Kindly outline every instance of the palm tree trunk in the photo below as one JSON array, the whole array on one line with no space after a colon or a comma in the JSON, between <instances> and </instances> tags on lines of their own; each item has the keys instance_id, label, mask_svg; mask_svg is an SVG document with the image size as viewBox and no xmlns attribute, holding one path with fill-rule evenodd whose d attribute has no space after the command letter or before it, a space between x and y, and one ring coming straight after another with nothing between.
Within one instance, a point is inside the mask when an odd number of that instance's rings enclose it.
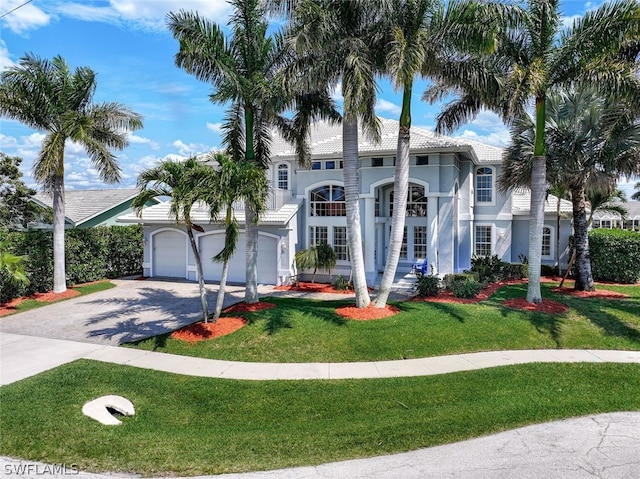
<instances>
[{"instance_id":1,"label":"palm tree trunk","mask_svg":"<svg viewBox=\"0 0 640 479\"><path fill-rule=\"evenodd\" d=\"M546 100L544 94L539 94L536 98L535 110L536 120L534 155L532 167L529 233L529 271L527 301L531 303L537 304L542 302L542 298L540 284L542 244L542 231L544 224L544 204L546 193L546 163L545 140Z\"/></svg>"},{"instance_id":2,"label":"palm tree trunk","mask_svg":"<svg viewBox=\"0 0 640 479\"><path fill-rule=\"evenodd\" d=\"M258 248L258 226L255 220L256 214L253 208L248 205L245 206L246 222L246 278L245 301L248 304L257 303L259 300L257 288L257 270Z\"/></svg>"},{"instance_id":3,"label":"palm tree trunk","mask_svg":"<svg viewBox=\"0 0 640 479\"><path fill-rule=\"evenodd\" d=\"M66 283L65 238L65 212L64 189L64 174L60 175L56 175L54 179L53 192L53 259L54 263L53 280L53 293L62 293L67 290Z\"/></svg>"},{"instance_id":4,"label":"palm tree trunk","mask_svg":"<svg viewBox=\"0 0 640 479\"><path fill-rule=\"evenodd\" d=\"M219 287L218 296L217 296L215 309L213 319L214 323L220 317L222 310L225 295L226 291L226 287L229 265L229 260L224 260L223 265Z\"/></svg>"},{"instance_id":5,"label":"palm tree trunk","mask_svg":"<svg viewBox=\"0 0 640 479\"><path fill-rule=\"evenodd\" d=\"M204 280L201 258L199 252L193 233L191 226L191 221L187 218L185 218L188 236L194 256L198 279L201 304L205 324L208 322L208 304L207 293Z\"/></svg>"},{"instance_id":6,"label":"palm tree trunk","mask_svg":"<svg viewBox=\"0 0 640 479\"><path fill-rule=\"evenodd\" d=\"M588 236L588 226L586 210L586 198L584 185L582 185L572 190L572 195L574 226L574 244L576 260L575 267L576 273L576 277L574 289L580 291L594 291L595 289L591 269Z\"/></svg>"},{"instance_id":7,"label":"palm tree trunk","mask_svg":"<svg viewBox=\"0 0 640 479\"><path fill-rule=\"evenodd\" d=\"M384 309L394 281L401 250L404 233L409 178L410 132L411 123L410 110L411 86L404 89L403 100L403 107L400 122L398 137L394 184L394 204L391 231L387 257L378 295L375 301L375 306Z\"/></svg>"},{"instance_id":8,"label":"palm tree trunk","mask_svg":"<svg viewBox=\"0 0 640 479\"><path fill-rule=\"evenodd\" d=\"M358 144L358 129L357 120L347 119L347 114L343 120L343 155L344 167L343 171L345 187L346 219L347 238L351 256L356 307L361 308L367 307L370 303L370 299L367 286L363 254L359 201L359 167Z\"/></svg>"},{"instance_id":9,"label":"palm tree trunk","mask_svg":"<svg viewBox=\"0 0 640 479\"><path fill-rule=\"evenodd\" d=\"M528 283L527 302L538 304L542 302L540 283L541 271L542 235L544 224L545 179L546 175L546 156L535 156L533 162L531 188L530 221L529 224L529 260Z\"/></svg>"}]
</instances>

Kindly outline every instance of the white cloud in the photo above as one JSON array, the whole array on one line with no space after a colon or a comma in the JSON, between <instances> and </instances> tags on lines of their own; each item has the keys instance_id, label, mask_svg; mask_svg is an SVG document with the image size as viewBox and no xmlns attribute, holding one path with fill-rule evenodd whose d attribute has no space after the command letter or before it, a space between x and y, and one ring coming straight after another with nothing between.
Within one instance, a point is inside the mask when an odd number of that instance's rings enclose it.
<instances>
[{"instance_id":1,"label":"white cloud","mask_svg":"<svg viewBox=\"0 0 640 479\"><path fill-rule=\"evenodd\" d=\"M172 144L178 151L179 155L186 157L199 154L206 153L212 150L211 147L203 144L195 143L191 143L187 144L180 140L175 140Z\"/></svg>"},{"instance_id":2,"label":"white cloud","mask_svg":"<svg viewBox=\"0 0 640 479\"><path fill-rule=\"evenodd\" d=\"M376 102L375 106L375 110L379 112L383 112L390 113L396 116L399 116L401 112L401 107L389 101L379 98Z\"/></svg>"},{"instance_id":3,"label":"white cloud","mask_svg":"<svg viewBox=\"0 0 640 479\"><path fill-rule=\"evenodd\" d=\"M158 143L148 138L147 138L132 134L128 134L128 139L131 144L142 144L147 145L154 150L158 150L160 148Z\"/></svg>"},{"instance_id":4,"label":"white cloud","mask_svg":"<svg viewBox=\"0 0 640 479\"><path fill-rule=\"evenodd\" d=\"M206 127L213 132L218 133L220 133L222 130L222 123L211 123L207 122Z\"/></svg>"},{"instance_id":5,"label":"white cloud","mask_svg":"<svg viewBox=\"0 0 640 479\"><path fill-rule=\"evenodd\" d=\"M12 61L10 57L9 52L4 41L0 38L0 71L3 71L11 67L15 66L15 62Z\"/></svg>"},{"instance_id":6,"label":"white cloud","mask_svg":"<svg viewBox=\"0 0 640 479\"><path fill-rule=\"evenodd\" d=\"M24 0L4 0L2 3L2 13L7 15L2 18L1 23L5 25L10 30L19 34L31 30L39 28L48 24L51 17L42 10L32 3L24 4Z\"/></svg>"},{"instance_id":7,"label":"white cloud","mask_svg":"<svg viewBox=\"0 0 640 479\"><path fill-rule=\"evenodd\" d=\"M107 7L93 7L77 2L63 3L57 7L58 12L63 15L86 21L94 21L121 24L119 23L127 23L139 28L166 31L166 15L170 12L176 12L180 10L191 11L197 11L202 17L211 19L222 24L226 24L226 18L230 11L230 5L224 0L110 0Z\"/></svg>"}]
</instances>

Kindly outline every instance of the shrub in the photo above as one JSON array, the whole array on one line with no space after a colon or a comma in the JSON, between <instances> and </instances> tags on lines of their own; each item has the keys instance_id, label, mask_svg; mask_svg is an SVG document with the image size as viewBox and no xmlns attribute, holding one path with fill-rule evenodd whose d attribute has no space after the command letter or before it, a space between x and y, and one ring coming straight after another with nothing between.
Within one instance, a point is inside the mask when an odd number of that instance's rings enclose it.
<instances>
[{"instance_id":1,"label":"shrub","mask_svg":"<svg viewBox=\"0 0 640 479\"><path fill-rule=\"evenodd\" d=\"M609 281L619 283L633 284L640 280L640 233L631 231L619 230L597 229L589 232L589 245L593 279L597 281Z\"/></svg>"},{"instance_id":2,"label":"shrub","mask_svg":"<svg viewBox=\"0 0 640 479\"><path fill-rule=\"evenodd\" d=\"M476 297L482 288L482 284L474 279L470 278L465 279L460 281L455 281L451 284L450 289L454 296L458 298L470 299Z\"/></svg>"},{"instance_id":3,"label":"shrub","mask_svg":"<svg viewBox=\"0 0 640 479\"><path fill-rule=\"evenodd\" d=\"M342 275L338 275L335 280L335 281L333 285L336 290L346 290L351 288L350 282Z\"/></svg>"},{"instance_id":4,"label":"shrub","mask_svg":"<svg viewBox=\"0 0 640 479\"><path fill-rule=\"evenodd\" d=\"M506 263L502 271L501 278L503 281L518 280L528 277L528 264L520 263Z\"/></svg>"},{"instance_id":5,"label":"shrub","mask_svg":"<svg viewBox=\"0 0 640 479\"><path fill-rule=\"evenodd\" d=\"M451 287L453 283L464 281L468 279L474 280L479 283L479 276L477 272L466 272L462 273L449 274L445 275L443 279L444 287L447 291L452 291Z\"/></svg>"},{"instance_id":6,"label":"shrub","mask_svg":"<svg viewBox=\"0 0 640 479\"><path fill-rule=\"evenodd\" d=\"M471 272L475 272L478 273L478 280L481 282L495 282L502 279L503 270L507 263L499 259L498 255L494 255L490 256L474 256L471 260Z\"/></svg>"},{"instance_id":7,"label":"shrub","mask_svg":"<svg viewBox=\"0 0 640 479\"><path fill-rule=\"evenodd\" d=\"M142 270L143 244L142 226L138 225L130 226L115 226L68 230L65 235L65 252L67 280L69 285L109 278L116 278L125 275L141 274ZM13 298L51 290L53 286L53 247L52 232L48 231L9 232L0 239L6 238L7 251L15 255L26 256L25 270L30 283L26 285L8 284L8 275L0 273L0 301L5 302Z\"/></svg>"},{"instance_id":8,"label":"shrub","mask_svg":"<svg viewBox=\"0 0 640 479\"><path fill-rule=\"evenodd\" d=\"M427 275L421 273L417 273L417 280L415 286L416 294L420 297L424 297L437 296L440 291L441 287L441 283L440 279L437 275L433 274L433 267L432 272Z\"/></svg>"}]
</instances>

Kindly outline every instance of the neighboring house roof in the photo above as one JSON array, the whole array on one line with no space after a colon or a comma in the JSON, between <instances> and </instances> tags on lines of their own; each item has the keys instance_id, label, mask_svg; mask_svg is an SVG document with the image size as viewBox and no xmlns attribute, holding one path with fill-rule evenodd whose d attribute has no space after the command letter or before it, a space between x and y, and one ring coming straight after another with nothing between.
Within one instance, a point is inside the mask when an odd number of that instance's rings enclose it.
<instances>
[{"instance_id":1,"label":"neighboring house roof","mask_svg":"<svg viewBox=\"0 0 640 479\"><path fill-rule=\"evenodd\" d=\"M531 195L529 189L517 189L513 191L512 198L512 214L517 215L528 215L530 211ZM549 194L545 202L545 213L553 214L557 213L558 197ZM572 215L573 210L572 204L570 201L562 199L560 202L560 213Z\"/></svg>"},{"instance_id":2,"label":"neighboring house roof","mask_svg":"<svg viewBox=\"0 0 640 479\"><path fill-rule=\"evenodd\" d=\"M627 215L628 219L640 219L640 201L628 201L626 202L616 202L615 205L620 206L627 210L628 214ZM599 210L593 213L593 220L598 220L621 219L619 213Z\"/></svg>"},{"instance_id":3,"label":"neighboring house roof","mask_svg":"<svg viewBox=\"0 0 640 479\"><path fill-rule=\"evenodd\" d=\"M454 138L440 135L423 128L411 127L410 147L411 151L450 151L466 153L477 163L493 163L502 161L503 149L474 141L460 138ZM331 124L325 121L319 121L312 125L310 131L310 151L312 157L337 157L342 155L343 146L342 141L342 126L338 124ZM360 156L383 154L396 154L399 124L396 120L381 119L381 139L379 143L372 142L360 131L359 136L359 152ZM295 147L277 134L274 134L270 149L273 158L295 156Z\"/></svg>"},{"instance_id":4,"label":"neighboring house roof","mask_svg":"<svg viewBox=\"0 0 640 479\"><path fill-rule=\"evenodd\" d=\"M117 221L123 223L133 223L168 224L176 224L176 219L171 217L170 212L170 202L166 201L159 204L151 206L142 210L140 217L133 213L125 215L119 217ZM286 202L277 210L268 210L261 216L259 224L262 225L276 225L274 226L286 225L297 212L302 204L302 199L291 199ZM191 211L191 219L193 223L200 224L206 224L211 223L209 207L203 204L196 204ZM238 222L245 223L245 211L237 208L234 212ZM224 212L220 212L219 218L224 218Z\"/></svg>"},{"instance_id":5,"label":"neighboring house roof","mask_svg":"<svg viewBox=\"0 0 640 479\"><path fill-rule=\"evenodd\" d=\"M134 188L128 189L112 189L90 190L69 190L65 191L65 215L68 223L74 226L78 226L114 208L130 201L138 194L139 190ZM52 196L42 193L38 193L32 198L37 202L44 206L52 208Z\"/></svg>"}]
</instances>

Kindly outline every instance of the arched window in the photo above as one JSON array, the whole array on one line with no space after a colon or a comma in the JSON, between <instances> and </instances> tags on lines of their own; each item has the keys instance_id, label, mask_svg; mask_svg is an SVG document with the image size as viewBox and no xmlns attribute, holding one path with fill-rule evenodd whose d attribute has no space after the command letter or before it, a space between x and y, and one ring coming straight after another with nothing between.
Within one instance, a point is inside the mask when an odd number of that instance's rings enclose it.
<instances>
[{"instance_id":1,"label":"arched window","mask_svg":"<svg viewBox=\"0 0 640 479\"><path fill-rule=\"evenodd\" d=\"M422 185L410 184L408 190L407 197L406 216L411 217L427 217L427 199L425 195L425 189ZM390 216L393 216L394 198L394 194L393 190L390 194Z\"/></svg>"},{"instance_id":2,"label":"arched window","mask_svg":"<svg viewBox=\"0 0 640 479\"><path fill-rule=\"evenodd\" d=\"M346 216L346 208L344 187L335 185L326 185L315 189L310 192L310 216Z\"/></svg>"},{"instance_id":3,"label":"arched window","mask_svg":"<svg viewBox=\"0 0 640 479\"><path fill-rule=\"evenodd\" d=\"M493 202L493 168L483 167L476 170L476 184L475 191L477 203L489 203Z\"/></svg>"},{"instance_id":4,"label":"arched window","mask_svg":"<svg viewBox=\"0 0 640 479\"><path fill-rule=\"evenodd\" d=\"M277 180L278 188L284 190L289 190L289 167L287 163L283 163L278 165L277 170Z\"/></svg>"}]
</instances>

